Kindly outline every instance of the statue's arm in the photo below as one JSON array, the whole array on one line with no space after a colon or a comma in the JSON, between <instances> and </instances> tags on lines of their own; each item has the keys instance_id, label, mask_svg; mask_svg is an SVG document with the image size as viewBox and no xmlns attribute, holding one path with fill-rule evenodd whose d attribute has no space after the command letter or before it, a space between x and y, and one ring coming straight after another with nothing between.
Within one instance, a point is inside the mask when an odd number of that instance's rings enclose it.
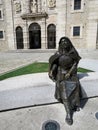
<instances>
[{"instance_id":1,"label":"statue's arm","mask_svg":"<svg viewBox=\"0 0 98 130\"><path fill-rule=\"evenodd\" d=\"M69 78L73 71L77 69L77 64L76 61L67 73L65 77L65 78Z\"/></svg>"},{"instance_id":2,"label":"statue's arm","mask_svg":"<svg viewBox=\"0 0 98 130\"><path fill-rule=\"evenodd\" d=\"M58 62L60 55L58 51L56 53L50 57L49 62L49 73L48 74L51 80L52 79L54 81L56 81L57 74L58 66Z\"/></svg>"},{"instance_id":3,"label":"statue's arm","mask_svg":"<svg viewBox=\"0 0 98 130\"><path fill-rule=\"evenodd\" d=\"M54 82L56 80L57 72L57 65L55 64L54 63L51 69L51 71L50 69L48 74L51 80L52 79Z\"/></svg>"}]
</instances>

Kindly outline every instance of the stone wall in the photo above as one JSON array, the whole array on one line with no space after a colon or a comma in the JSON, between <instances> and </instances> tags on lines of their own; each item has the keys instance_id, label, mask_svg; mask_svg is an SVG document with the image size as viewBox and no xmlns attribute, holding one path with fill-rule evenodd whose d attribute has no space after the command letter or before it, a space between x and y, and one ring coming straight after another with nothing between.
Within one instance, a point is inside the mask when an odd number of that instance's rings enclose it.
<instances>
[{"instance_id":1,"label":"stone wall","mask_svg":"<svg viewBox=\"0 0 98 130\"><path fill-rule=\"evenodd\" d=\"M48 16L46 17L34 17L26 19L23 19L21 15L28 14L32 13L31 7L30 0L3 0L3 4L1 5L0 3L0 10L2 7L4 15L4 20L0 20L0 29L4 30L4 39L2 40L0 40L0 50L10 50L17 49L16 40L16 29L18 26L22 27L23 31L23 35L24 37L23 41L24 45L24 49L28 49L29 47L29 34L28 29L31 23L37 23L40 25L41 29L41 43L42 43L41 47L42 49L46 49L47 47L47 28L50 24L54 24L56 27L56 48L58 47L58 43L60 38L63 36L68 36L71 40L75 46L77 48L92 49L96 49L96 40L97 34L98 28L97 30L98 22L98 14L97 16L98 10L98 1L96 0L82 0L82 9L80 10L74 11L73 8L73 1L75 0L61 0L63 1L58 0L54 1L55 2L51 4L51 2L49 5L49 0L38 0L38 8L37 13L44 13L46 12ZM73 37L73 27L75 26L80 26L81 31L80 32L80 36L78 37Z\"/></svg>"},{"instance_id":2,"label":"stone wall","mask_svg":"<svg viewBox=\"0 0 98 130\"><path fill-rule=\"evenodd\" d=\"M87 31L86 29L87 33L87 48L94 49L96 49L96 42L97 38L96 40L97 36L98 31L97 33L98 27L97 28L98 22L98 13L97 15L98 9L98 1L96 0L89 0L89 7L88 11L89 9L89 14L87 20L88 18Z\"/></svg>"},{"instance_id":3,"label":"stone wall","mask_svg":"<svg viewBox=\"0 0 98 130\"><path fill-rule=\"evenodd\" d=\"M3 39L0 39L0 51L5 50L7 50L8 49L7 38L6 25L7 27L6 22L6 14L5 5L5 1L1 1L0 5L1 15L2 16L0 20L0 31L3 31Z\"/></svg>"}]
</instances>

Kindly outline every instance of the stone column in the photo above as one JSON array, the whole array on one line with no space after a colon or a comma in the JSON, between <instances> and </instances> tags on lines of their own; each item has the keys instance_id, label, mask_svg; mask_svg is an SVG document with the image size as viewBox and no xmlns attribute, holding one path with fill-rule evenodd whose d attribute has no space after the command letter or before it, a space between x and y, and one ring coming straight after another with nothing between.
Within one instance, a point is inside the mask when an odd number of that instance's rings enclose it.
<instances>
[{"instance_id":1,"label":"stone column","mask_svg":"<svg viewBox=\"0 0 98 130\"><path fill-rule=\"evenodd\" d=\"M56 34L57 40L57 44L56 49L58 47L58 43L61 37L64 36L65 36L65 29L66 31L65 27L66 23L65 17L66 19L66 1L64 0L62 0L62 2L60 1L56 1L56 6L58 14L57 17L57 25L56 30L57 30Z\"/></svg>"},{"instance_id":2,"label":"stone column","mask_svg":"<svg viewBox=\"0 0 98 130\"><path fill-rule=\"evenodd\" d=\"M13 5L12 0L7 1L9 0L5 0L5 5L6 19L6 32L8 44L10 50L14 50L16 48L14 38L14 24L13 11Z\"/></svg>"},{"instance_id":3,"label":"stone column","mask_svg":"<svg viewBox=\"0 0 98 130\"><path fill-rule=\"evenodd\" d=\"M46 49L47 48L46 39L46 19L44 18L42 19L41 30L41 47L42 49Z\"/></svg>"},{"instance_id":4,"label":"stone column","mask_svg":"<svg viewBox=\"0 0 98 130\"><path fill-rule=\"evenodd\" d=\"M97 28L98 16L97 11L98 13L98 1L94 2L95 1L89 1L88 11L89 9L89 11L87 15L87 21L88 19L87 26L87 33L86 34L87 38L86 36L87 40L87 48L90 49L96 49L96 44L97 32Z\"/></svg>"},{"instance_id":5,"label":"stone column","mask_svg":"<svg viewBox=\"0 0 98 130\"><path fill-rule=\"evenodd\" d=\"M25 22L25 24L23 28L23 38L24 36L23 41L24 45L24 49L28 49L29 47L29 38L28 25L27 20L23 21Z\"/></svg>"},{"instance_id":6,"label":"stone column","mask_svg":"<svg viewBox=\"0 0 98 130\"><path fill-rule=\"evenodd\" d=\"M86 39L87 44L87 48L90 49L96 49L96 44L97 30L97 21L95 20L89 20L88 24L87 25L87 34L86 32L87 36L87 41Z\"/></svg>"}]
</instances>

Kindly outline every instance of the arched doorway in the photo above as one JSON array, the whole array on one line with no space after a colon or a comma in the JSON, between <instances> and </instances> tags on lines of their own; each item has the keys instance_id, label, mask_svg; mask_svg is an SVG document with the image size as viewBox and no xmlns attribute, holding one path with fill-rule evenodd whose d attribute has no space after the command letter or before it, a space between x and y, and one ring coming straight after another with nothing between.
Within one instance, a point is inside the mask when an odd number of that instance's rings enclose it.
<instances>
[{"instance_id":1,"label":"arched doorway","mask_svg":"<svg viewBox=\"0 0 98 130\"><path fill-rule=\"evenodd\" d=\"M48 49L52 49L56 48L56 26L54 24L50 24L47 28L47 37Z\"/></svg>"},{"instance_id":2,"label":"arched doorway","mask_svg":"<svg viewBox=\"0 0 98 130\"><path fill-rule=\"evenodd\" d=\"M36 49L41 48L41 30L40 25L36 23L32 23L29 27L29 41L30 49Z\"/></svg>"},{"instance_id":3,"label":"arched doorway","mask_svg":"<svg viewBox=\"0 0 98 130\"><path fill-rule=\"evenodd\" d=\"M24 48L23 41L23 31L21 27L19 26L17 27L16 28L16 39L17 49L23 49Z\"/></svg>"}]
</instances>

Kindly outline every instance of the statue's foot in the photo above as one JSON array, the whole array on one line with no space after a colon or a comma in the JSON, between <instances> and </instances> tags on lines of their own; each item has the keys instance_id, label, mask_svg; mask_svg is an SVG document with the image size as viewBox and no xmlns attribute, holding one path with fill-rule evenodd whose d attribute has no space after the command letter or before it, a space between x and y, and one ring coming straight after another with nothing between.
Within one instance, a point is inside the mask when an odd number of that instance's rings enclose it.
<instances>
[{"instance_id":1,"label":"statue's foot","mask_svg":"<svg viewBox=\"0 0 98 130\"><path fill-rule=\"evenodd\" d=\"M76 111L80 111L80 107L77 106L73 106L75 107L71 110Z\"/></svg>"},{"instance_id":2,"label":"statue's foot","mask_svg":"<svg viewBox=\"0 0 98 130\"><path fill-rule=\"evenodd\" d=\"M71 114L67 114L66 119L65 119L68 125L72 125L73 124L73 120L71 116L69 115Z\"/></svg>"}]
</instances>

